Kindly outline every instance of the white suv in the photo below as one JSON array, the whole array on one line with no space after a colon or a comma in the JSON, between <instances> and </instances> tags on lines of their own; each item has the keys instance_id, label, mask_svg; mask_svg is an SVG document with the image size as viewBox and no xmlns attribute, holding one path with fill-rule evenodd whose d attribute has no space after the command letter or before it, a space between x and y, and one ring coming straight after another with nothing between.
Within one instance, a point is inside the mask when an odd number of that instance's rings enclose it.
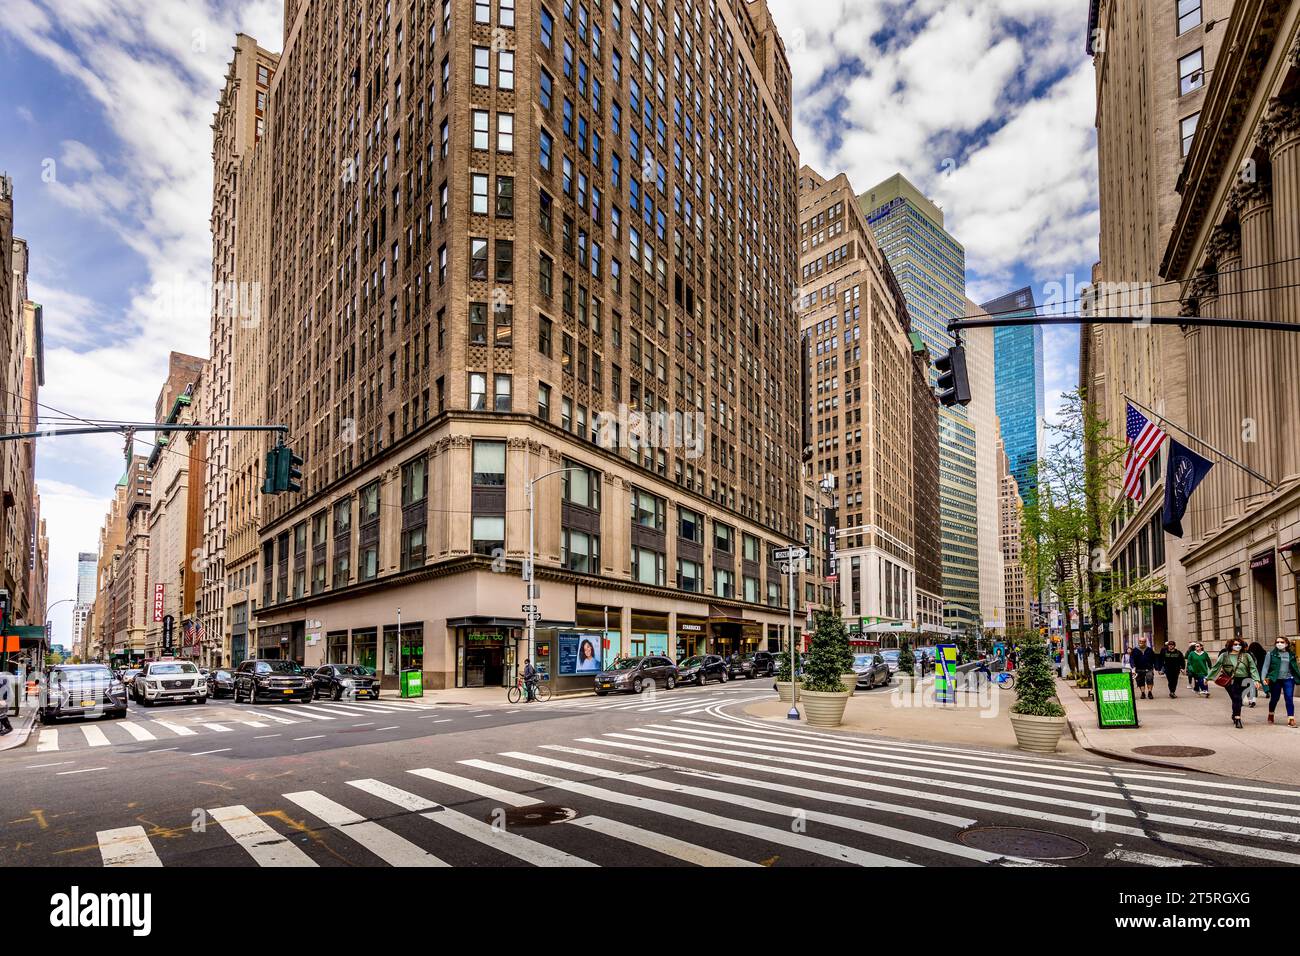
<instances>
[{"instance_id":1,"label":"white suv","mask_svg":"<svg viewBox=\"0 0 1300 956\"><path fill-rule=\"evenodd\" d=\"M145 706L150 706L160 701L175 700L194 700L201 704L206 703L208 694L207 681L196 665L188 661L169 659L145 662L142 670L136 677L132 686L132 692L136 701Z\"/></svg>"}]
</instances>

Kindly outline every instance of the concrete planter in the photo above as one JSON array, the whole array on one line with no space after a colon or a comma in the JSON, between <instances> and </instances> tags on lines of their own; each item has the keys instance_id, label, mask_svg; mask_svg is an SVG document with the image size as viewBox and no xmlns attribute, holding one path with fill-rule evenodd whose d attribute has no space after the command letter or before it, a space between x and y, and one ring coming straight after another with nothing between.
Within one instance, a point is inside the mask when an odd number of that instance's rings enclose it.
<instances>
[{"instance_id":1,"label":"concrete planter","mask_svg":"<svg viewBox=\"0 0 1300 956\"><path fill-rule=\"evenodd\" d=\"M800 693L800 698L804 706L804 716L810 726L825 728L832 728L840 726L848 699L851 695L849 691L835 692L816 692L803 689Z\"/></svg>"},{"instance_id":2,"label":"concrete planter","mask_svg":"<svg viewBox=\"0 0 1300 956\"><path fill-rule=\"evenodd\" d=\"M857 675L853 672L848 672L841 675L841 683L845 690L851 695L855 692L857 683Z\"/></svg>"},{"instance_id":3,"label":"concrete planter","mask_svg":"<svg viewBox=\"0 0 1300 956\"><path fill-rule=\"evenodd\" d=\"M1020 750L1038 753L1052 753L1056 752L1059 741L1067 725L1067 717L1045 717L1012 713L1010 717Z\"/></svg>"},{"instance_id":4,"label":"concrete planter","mask_svg":"<svg viewBox=\"0 0 1300 956\"><path fill-rule=\"evenodd\" d=\"M779 699L784 702L791 702L791 690L792 684L789 682L781 682L777 681L776 683ZM803 696L803 690L798 691L798 696L801 700Z\"/></svg>"}]
</instances>

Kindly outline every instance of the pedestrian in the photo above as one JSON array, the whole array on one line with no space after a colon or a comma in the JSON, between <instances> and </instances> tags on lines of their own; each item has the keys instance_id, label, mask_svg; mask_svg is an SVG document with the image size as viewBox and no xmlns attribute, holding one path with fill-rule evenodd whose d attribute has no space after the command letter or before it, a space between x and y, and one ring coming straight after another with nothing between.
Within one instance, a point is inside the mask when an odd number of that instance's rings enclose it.
<instances>
[{"instance_id":1,"label":"pedestrian","mask_svg":"<svg viewBox=\"0 0 1300 956\"><path fill-rule=\"evenodd\" d=\"M1257 641L1251 641L1247 649L1256 662L1257 670L1262 674L1266 652L1261 644ZM1249 707L1256 708L1258 700L1258 688L1252 684L1247 689L1245 695Z\"/></svg>"},{"instance_id":2,"label":"pedestrian","mask_svg":"<svg viewBox=\"0 0 1300 956\"><path fill-rule=\"evenodd\" d=\"M14 689L16 685L16 678L7 671L0 671L0 737L8 735L13 729L8 714L16 697Z\"/></svg>"},{"instance_id":3,"label":"pedestrian","mask_svg":"<svg viewBox=\"0 0 1300 956\"><path fill-rule=\"evenodd\" d=\"M1242 728L1241 712L1244 684L1258 684L1260 679L1259 670L1254 657L1247 651L1244 641L1235 637L1221 654L1207 676L1211 679L1215 679L1222 675L1227 675L1227 683L1223 685L1231 698L1233 724L1238 730Z\"/></svg>"},{"instance_id":4,"label":"pedestrian","mask_svg":"<svg viewBox=\"0 0 1300 956\"><path fill-rule=\"evenodd\" d=\"M1168 640L1161 655L1163 663L1163 671L1168 685L1170 699L1177 699L1176 691L1185 665L1185 658L1183 653L1177 649L1176 643L1172 640Z\"/></svg>"},{"instance_id":5,"label":"pedestrian","mask_svg":"<svg viewBox=\"0 0 1300 956\"><path fill-rule=\"evenodd\" d=\"M526 702L532 702L534 698L536 675L536 670L533 666L530 659L526 659L523 674L526 696Z\"/></svg>"},{"instance_id":6,"label":"pedestrian","mask_svg":"<svg viewBox=\"0 0 1300 956\"><path fill-rule=\"evenodd\" d=\"M1205 653L1203 644L1196 642L1188 653L1186 667L1190 682L1194 692L1208 699L1209 693L1206 678L1211 666L1209 656Z\"/></svg>"},{"instance_id":7,"label":"pedestrian","mask_svg":"<svg viewBox=\"0 0 1300 956\"><path fill-rule=\"evenodd\" d=\"M1269 690L1269 711L1267 721L1271 724L1275 722L1275 710L1280 696L1284 696L1289 726L1296 727L1293 696L1296 679L1300 674L1300 666L1289 642L1283 636L1276 639L1274 649L1267 654L1265 664L1262 670L1264 686Z\"/></svg>"},{"instance_id":8,"label":"pedestrian","mask_svg":"<svg viewBox=\"0 0 1300 956\"><path fill-rule=\"evenodd\" d=\"M1137 647L1130 652L1130 662L1135 675L1136 684L1141 694L1141 699L1153 699L1154 672L1159 659L1155 652L1147 646L1147 638L1139 635Z\"/></svg>"}]
</instances>

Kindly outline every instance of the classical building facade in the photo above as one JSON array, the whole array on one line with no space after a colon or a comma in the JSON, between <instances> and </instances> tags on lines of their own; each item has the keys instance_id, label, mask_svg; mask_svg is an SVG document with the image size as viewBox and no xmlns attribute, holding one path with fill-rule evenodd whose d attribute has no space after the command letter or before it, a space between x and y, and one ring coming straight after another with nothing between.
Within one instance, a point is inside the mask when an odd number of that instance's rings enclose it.
<instances>
[{"instance_id":1,"label":"classical building facade","mask_svg":"<svg viewBox=\"0 0 1300 956\"><path fill-rule=\"evenodd\" d=\"M928 463L913 462L915 422L927 409L933 426L935 401L918 396L913 387L918 364L907 306L900 286L864 218L848 178L842 173L829 180L805 165L800 172L801 319L810 373L806 399L811 417L812 474L831 477L837 518L837 600L854 639L864 642L890 629L920 630L921 618L916 550L918 493L915 467L938 468L937 456ZM913 401L924 406L914 414Z\"/></svg>"},{"instance_id":2,"label":"classical building facade","mask_svg":"<svg viewBox=\"0 0 1300 956\"><path fill-rule=\"evenodd\" d=\"M252 162L265 160L264 415L291 428L288 444L305 459L303 492L261 501L256 653L374 664L391 684L398 668L422 670L428 686L510 683L530 652L560 682L572 677L567 648L582 636L609 658L617 654L722 652L778 646L825 574L812 558L790 584L773 561L773 548L817 537L803 491L797 287L798 157L790 133L790 74L781 41L763 1L682 4L671 13L642 0L603 4L452 0L372 9L341 20L318 5L285 5L285 47L270 85L267 136ZM531 498L536 504L534 597L520 580L529 555ZM524 640L530 613L539 625L536 647Z\"/></svg>"},{"instance_id":3,"label":"classical building facade","mask_svg":"<svg viewBox=\"0 0 1300 956\"><path fill-rule=\"evenodd\" d=\"M95 659L120 663L143 659L146 651L145 632L152 619L152 592L148 592L149 566L149 519L152 483L145 456L133 456L118 484L100 535L97 595L92 617L95 628L92 654Z\"/></svg>"},{"instance_id":4,"label":"classical building facade","mask_svg":"<svg viewBox=\"0 0 1300 956\"><path fill-rule=\"evenodd\" d=\"M1300 2L1236 2L1223 31L1214 74L1204 94L1199 123L1177 183L1180 199L1161 261L1161 276L1180 285L1182 315L1300 322L1300 143ZM1299 633L1296 571L1300 570L1300 437L1300 334L1188 327L1172 329L1182 340L1189 429L1260 476L1220 460L1192 499L1182 557L1185 614L1176 625L1212 647L1237 636L1269 646L1278 634L1294 639Z\"/></svg>"}]
</instances>

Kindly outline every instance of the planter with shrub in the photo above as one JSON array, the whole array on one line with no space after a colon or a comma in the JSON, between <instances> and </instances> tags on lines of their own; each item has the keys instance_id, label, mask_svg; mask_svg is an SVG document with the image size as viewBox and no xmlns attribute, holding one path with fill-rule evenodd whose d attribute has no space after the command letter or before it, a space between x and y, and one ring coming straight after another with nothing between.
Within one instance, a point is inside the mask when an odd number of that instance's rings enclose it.
<instances>
[{"instance_id":1,"label":"planter with shrub","mask_svg":"<svg viewBox=\"0 0 1300 956\"><path fill-rule=\"evenodd\" d=\"M1056 696L1055 676L1049 660L1046 644L1038 640L1030 640L1019 646L1015 683L1016 703L1011 707L1010 717L1020 749L1037 753L1054 753L1067 724L1064 710Z\"/></svg>"},{"instance_id":2,"label":"planter with shrub","mask_svg":"<svg viewBox=\"0 0 1300 956\"><path fill-rule=\"evenodd\" d=\"M791 657L788 647L785 652L778 654L774 678L775 684L780 700L787 703L791 702L794 683L792 678ZM796 691L795 696L801 698L802 694Z\"/></svg>"},{"instance_id":3,"label":"planter with shrub","mask_svg":"<svg viewBox=\"0 0 1300 956\"><path fill-rule=\"evenodd\" d=\"M804 705L804 715L809 725L833 729L841 724L845 707L852 692L844 689L842 677L846 659L851 663L852 658L847 632L841 619L832 611L822 610L817 612L813 637L803 675L800 696Z\"/></svg>"}]
</instances>

